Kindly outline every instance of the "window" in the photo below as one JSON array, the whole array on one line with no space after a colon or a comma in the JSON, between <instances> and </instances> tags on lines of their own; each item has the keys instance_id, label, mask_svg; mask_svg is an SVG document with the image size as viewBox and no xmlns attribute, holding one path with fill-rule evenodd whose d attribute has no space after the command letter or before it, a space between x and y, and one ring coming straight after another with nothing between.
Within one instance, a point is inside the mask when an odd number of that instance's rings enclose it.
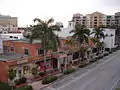
<instances>
[{"instance_id":1,"label":"window","mask_svg":"<svg viewBox=\"0 0 120 90\"><path fill-rule=\"evenodd\" d=\"M44 54L44 50L42 49L37 49L38 55Z\"/></svg>"},{"instance_id":2,"label":"window","mask_svg":"<svg viewBox=\"0 0 120 90\"><path fill-rule=\"evenodd\" d=\"M71 26L71 23L69 23L69 26Z\"/></svg>"},{"instance_id":3,"label":"window","mask_svg":"<svg viewBox=\"0 0 120 90\"><path fill-rule=\"evenodd\" d=\"M97 24L97 22L94 22L94 24Z\"/></svg>"},{"instance_id":4,"label":"window","mask_svg":"<svg viewBox=\"0 0 120 90\"><path fill-rule=\"evenodd\" d=\"M79 52L75 52L73 55L73 60L80 58L79 57Z\"/></svg>"},{"instance_id":5,"label":"window","mask_svg":"<svg viewBox=\"0 0 120 90\"><path fill-rule=\"evenodd\" d=\"M14 51L14 47L11 47L11 51Z\"/></svg>"},{"instance_id":6,"label":"window","mask_svg":"<svg viewBox=\"0 0 120 90\"><path fill-rule=\"evenodd\" d=\"M11 38L13 38L13 36L8 37Z\"/></svg>"},{"instance_id":7,"label":"window","mask_svg":"<svg viewBox=\"0 0 120 90\"><path fill-rule=\"evenodd\" d=\"M24 49L24 53L25 55L29 55L28 49Z\"/></svg>"},{"instance_id":8,"label":"window","mask_svg":"<svg viewBox=\"0 0 120 90\"><path fill-rule=\"evenodd\" d=\"M94 18L97 18L97 16L94 16Z\"/></svg>"},{"instance_id":9,"label":"window","mask_svg":"<svg viewBox=\"0 0 120 90\"><path fill-rule=\"evenodd\" d=\"M3 33L6 34L6 32Z\"/></svg>"},{"instance_id":10,"label":"window","mask_svg":"<svg viewBox=\"0 0 120 90\"><path fill-rule=\"evenodd\" d=\"M19 38L17 37L13 37L17 39Z\"/></svg>"}]
</instances>

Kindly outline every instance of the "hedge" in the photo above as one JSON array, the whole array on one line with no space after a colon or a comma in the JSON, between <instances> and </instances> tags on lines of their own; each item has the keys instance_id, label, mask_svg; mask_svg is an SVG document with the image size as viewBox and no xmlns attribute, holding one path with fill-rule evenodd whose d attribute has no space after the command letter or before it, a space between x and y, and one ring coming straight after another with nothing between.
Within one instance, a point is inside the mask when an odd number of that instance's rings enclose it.
<instances>
[{"instance_id":1,"label":"hedge","mask_svg":"<svg viewBox=\"0 0 120 90\"><path fill-rule=\"evenodd\" d=\"M71 68L72 69L68 69L64 71L64 74L69 74L75 71L75 69Z\"/></svg>"},{"instance_id":2,"label":"hedge","mask_svg":"<svg viewBox=\"0 0 120 90\"><path fill-rule=\"evenodd\" d=\"M25 86L20 88L14 89L17 90L33 90L32 86L30 85Z\"/></svg>"},{"instance_id":3,"label":"hedge","mask_svg":"<svg viewBox=\"0 0 120 90\"><path fill-rule=\"evenodd\" d=\"M10 88L9 84L1 82L0 83L0 90L11 90L11 86Z\"/></svg>"},{"instance_id":4,"label":"hedge","mask_svg":"<svg viewBox=\"0 0 120 90\"><path fill-rule=\"evenodd\" d=\"M15 84L18 85L23 84L21 83L26 83L27 79L24 77L21 78L16 80L15 79Z\"/></svg>"},{"instance_id":5,"label":"hedge","mask_svg":"<svg viewBox=\"0 0 120 90\"><path fill-rule=\"evenodd\" d=\"M45 74L45 72L40 72L39 74L42 78Z\"/></svg>"},{"instance_id":6,"label":"hedge","mask_svg":"<svg viewBox=\"0 0 120 90\"><path fill-rule=\"evenodd\" d=\"M42 84L48 84L56 80L57 80L58 77L56 76L50 76L48 77L47 77L42 80Z\"/></svg>"}]
</instances>

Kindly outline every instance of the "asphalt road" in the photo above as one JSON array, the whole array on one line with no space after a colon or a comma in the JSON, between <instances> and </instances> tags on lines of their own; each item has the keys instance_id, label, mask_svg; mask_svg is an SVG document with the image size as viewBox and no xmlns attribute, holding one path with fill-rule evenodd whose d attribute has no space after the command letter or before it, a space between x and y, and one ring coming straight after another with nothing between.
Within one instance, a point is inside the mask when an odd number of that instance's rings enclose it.
<instances>
[{"instance_id":1,"label":"asphalt road","mask_svg":"<svg viewBox=\"0 0 120 90\"><path fill-rule=\"evenodd\" d=\"M66 77L66 76L57 81L53 83L47 87L41 90L114 90L114 88L116 85L118 81L119 78L120 80L120 51L117 51L110 55L99 61L99 64L93 63L93 64L88 66L88 67L81 69L72 74L71 74Z\"/></svg>"}]
</instances>

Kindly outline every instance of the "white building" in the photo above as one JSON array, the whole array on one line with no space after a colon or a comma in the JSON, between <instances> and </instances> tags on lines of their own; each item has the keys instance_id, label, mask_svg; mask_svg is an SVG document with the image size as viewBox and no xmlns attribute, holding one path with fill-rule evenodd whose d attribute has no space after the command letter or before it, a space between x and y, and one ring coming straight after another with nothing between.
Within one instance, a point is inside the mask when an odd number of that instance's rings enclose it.
<instances>
[{"instance_id":1,"label":"white building","mask_svg":"<svg viewBox=\"0 0 120 90\"><path fill-rule=\"evenodd\" d=\"M105 37L105 39L103 40L105 44L105 48L111 48L109 49L114 48L116 47L115 44L115 30L117 29L105 29L104 33Z\"/></svg>"},{"instance_id":2,"label":"white building","mask_svg":"<svg viewBox=\"0 0 120 90\"><path fill-rule=\"evenodd\" d=\"M18 30L18 28L16 27L11 27L7 26L7 27L0 26L0 54L4 53L3 52L3 41L6 40L12 40L23 39L24 37L23 36L23 32Z\"/></svg>"},{"instance_id":3,"label":"white building","mask_svg":"<svg viewBox=\"0 0 120 90\"><path fill-rule=\"evenodd\" d=\"M105 48L110 48L108 49L115 48L116 47L115 42L115 30L117 29L109 29L105 28L103 32L105 36L105 38L100 40L103 41L105 46ZM90 28L90 29L92 33L93 28ZM93 33L91 36L92 37L94 37Z\"/></svg>"},{"instance_id":4,"label":"white building","mask_svg":"<svg viewBox=\"0 0 120 90\"><path fill-rule=\"evenodd\" d=\"M56 32L56 34L60 37L65 37L72 36L74 34L69 32L73 29L73 27L69 27L67 28L61 28L61 31L60 32Z\"/></svg>"},{"instance_id":5,"label":"white building","mask_svg":"<svg viewBox=\"0 0 120 90\"><path fill-rule=\"evenodd\" d=\"M19 31L18 28L18 27L9 26L3 27L5 26L0 26L0 38L9 39L23 39L23 32Z\"/></svg>"}]
</instances>

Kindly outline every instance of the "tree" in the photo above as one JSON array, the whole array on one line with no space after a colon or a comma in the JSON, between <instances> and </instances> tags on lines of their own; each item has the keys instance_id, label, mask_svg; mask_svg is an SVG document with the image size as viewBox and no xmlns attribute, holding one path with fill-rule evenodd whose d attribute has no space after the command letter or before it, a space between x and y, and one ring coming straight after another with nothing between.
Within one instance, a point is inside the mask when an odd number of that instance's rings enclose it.
<instances>
[{"instance_id":1,"label":"tree","mask_svg":"<svg viewBox=\"0 0 120 90\"><path fill-rule=\"evenodd\" d=\"M8 77L11 81L12 89L13 90L13 84L12 80L16 77L16 71L12 69L9 69L8 72Z\"/></svg>"},{"instance_id":2,"label":"tree","mask_svg":"<svg viewBox=\"0 0 120 90\"><path fill-rule=\"evenodd\" d=\"M36 18L35 17L34 22L37 22L37 24L30 27L31 31L31 33L26 36L30 39L31 44L32 43L34 39L40 40L41 42L42 47L44 50L44 69L45 67L44 72L46 72L46 55L48 50L53 49L51 50L56 51L59 46L60 46L60 42L58 36L54 33L57 31L61 31L60 27L56 25L51 24L54 22L54 18L53 20L52 18L47 21L44 21L38 18Z\"/></svg>"},{"instance_id":3,"label":"tree","mask_svg":"<svg viewBox=\"0 0 120 90\"><path fill-rule=\"evenodd\" d=\"M85 54L88 49L88 47L82 47L84 46L80 47L79 52L80 50L81 54L80 53L82 60L83 61Z\"/></svg>"},{"instance_id":4,"label":"tree","mask_svg":"<svg viewBox=\"0 0 120 90\"><path fill-rule=\"evenodd\" d=\"M70 33L74 33L72 37L76 39L78 43L79 47L79 48L83 47L85 43L88 43L88 38L90 34L90 30L86 28L86 26L78 24L76 24L74 29L70 31ZM79 52L80 51L79 56L80 58L80 53L82 55L84 55L83 52L82 53L80 49ZM83 61L84 57L83 59L84 56L83 56L81 57ZM83 45L83 46L82 47L82 45Z\"/></svg>"},{"instance_id":5,"label":"tree","mask_svg":"<svg viewBox=\"0 0 120 90\"><path fill-rule=\"evenodd\" d=\"M79 42L79 46L80 46L86 42L88 42L88 37L90 34L90 30L86 28L86 26L80 24L76 24L74 29L69 32L71 33L75 33L73 34L73 38L74 38Z\"/></svg>"},{"instance_id":6,"label":"tree","mask_svg":"<svg viewBox=\"0 0 120 90\"><path fill-rule=\"evenodd\" d=\"M104 29L99 27L97 27L94 29L93 30L91 34L94 34L94 37L98 39L99 41L101 38L105 38L104 33L103 34Z\"/></svg>"},{"instance_id":7,"label":"tree","mask_svg":"<svg viewBox=\"0 0 120 90\"><path fill-rule=\"evenodd\" d=\"M36 68L32 68L32 70L31 71L34 76L38 75L37 74L37 69Z\"/></svg>"},{"instance_id":8,"label":"tree","mask_svg":"<svg viewBox=\"0 0 120 90\"><path fill-rule=\"evenodd\" d=\"M96 41L97 52L97 56L99 53L100 41L100 39L104 38L103 39L105 38L104 32L103 34L104 29L100 27L96 27L95 30L94 28L91 34L94 34L94 38L98 39Z\"/></svg>"},{"instance_id":9,"label":"tree","mask_svg":"<svg viewBox=\"0 0 120 90\"><path fill-rule=\"evenodd\" d=\"M16 71L12 69L9 69L8 73L8 77L11 81L12 80L16 77Z\"/></svg>"}]
</instances>

